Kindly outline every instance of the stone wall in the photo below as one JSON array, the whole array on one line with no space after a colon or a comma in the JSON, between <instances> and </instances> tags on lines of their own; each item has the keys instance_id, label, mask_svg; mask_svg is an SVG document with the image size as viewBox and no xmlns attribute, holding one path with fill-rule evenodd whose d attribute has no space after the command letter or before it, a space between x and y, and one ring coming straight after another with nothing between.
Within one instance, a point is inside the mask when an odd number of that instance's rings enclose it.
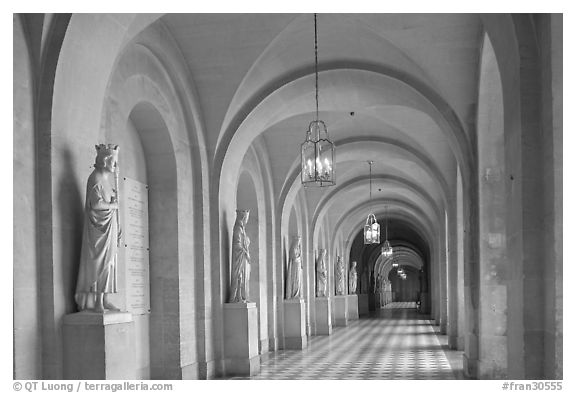
<instances>
[{"instance_id":1,"label":"stone wall","mask_svg":"<svg viewBox=\"0 0 576 393\"><path fill-rule=\"evenodd\" d=\"M38 268L37 243L37 223L36 146L37 142L35 132L34 101L35 83L33 63L27 40L29 39L20 15L14 15L13 78L13 105L14 109L13 120L13 180L13 209L14 213L13 230L13 261L14 305L14 373L20 379L35 379L42 375L41 364L41 329L39 295L39 282L41 278Z\"/></svg>"}]
</instances>

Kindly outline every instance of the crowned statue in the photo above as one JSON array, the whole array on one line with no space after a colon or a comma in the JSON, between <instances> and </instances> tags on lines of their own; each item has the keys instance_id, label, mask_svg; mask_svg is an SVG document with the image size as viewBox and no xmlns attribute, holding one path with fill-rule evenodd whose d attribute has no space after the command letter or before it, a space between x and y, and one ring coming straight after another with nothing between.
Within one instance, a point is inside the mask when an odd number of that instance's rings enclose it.
<instances>
[{"instance_id":1,"label":"crowned statue","mask_svg":"<svg viewBox=\"0 0 576 393\"><path fill-rule=\"evenodd\" d=\"M75 301L80 311L89 310L101 313L108 311L120 311L108 300L108 295L117 292L117 273L118 251L121 235L119 215L118 178L118 160L119 146L110 144L95 145L96 151L95 168L87 180L83 233L78 277L75 295Z\"/></svg>"}]
</instances>

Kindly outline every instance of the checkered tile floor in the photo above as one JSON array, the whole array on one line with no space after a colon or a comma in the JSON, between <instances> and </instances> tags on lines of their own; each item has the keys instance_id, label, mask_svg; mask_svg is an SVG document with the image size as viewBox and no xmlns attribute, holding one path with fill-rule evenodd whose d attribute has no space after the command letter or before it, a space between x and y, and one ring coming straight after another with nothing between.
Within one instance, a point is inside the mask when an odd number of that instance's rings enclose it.
<instances>
[{"instance_id":1,"label":"checkered tile floor","mask_svg":"<svg viewBox=\"0 0 576 393\"><path fill-rule=\"evenodd\" d=\"M444 351L443 346L437 334L438 328L414 310L414 303L391 303L370 317L351 322L347 327L336 327L330 336L310 336L308 348L301 350L285 350L263 354L261 358L261 372L251 379L442 379L458 379L460 374L452 370Z\"/></svg>"}]
</instances>

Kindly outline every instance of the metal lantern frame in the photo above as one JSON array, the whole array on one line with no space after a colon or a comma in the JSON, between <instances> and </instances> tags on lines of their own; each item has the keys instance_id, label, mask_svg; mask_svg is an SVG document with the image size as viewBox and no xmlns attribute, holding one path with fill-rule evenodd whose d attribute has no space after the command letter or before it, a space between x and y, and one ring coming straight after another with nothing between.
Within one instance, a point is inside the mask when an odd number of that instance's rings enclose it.
<instances>
[{"instance_id":1,"label":"metal lantern frame","mask_svg":"<svg viewBox=\"0 0 576 393\"><path fill-rule=\"evenodd\" d=\"M388 240L387 223L387 219L386 208L385 210L385 240L382 247L381 252L382 256L387 257L392 257L393 255L393 249L389 241Z\"/></svg>"},{"instance_id":2,"label":"metal lantern frame","mask_svg":"<svg viewBox=\"0 0 576 393\"><path fill-rule=\"evenodd\" d=\"M380 244L380 226L377 221L376 216L372 213L370 213L367 218L364 228L364 244ZM371 169L373 162L369 160L368 163L370 167L369 175L369 179L370 201L372 200L371 193Z\"/></svg>"},{"instance_id":3,"label":"metal lantern frame","mask_svg":"<svg viewBox=\"0 0 576 393\"><path fill-rule=\"evenodd\" d=\"M367 218L366 223L364 227L364 244L380 244L380 226L377 222L376 218L374 214L370 213Z\"/></svg>"},{"instance_id":4,"label":"metal lantern frame","mask_svg":"<svg viewBox=\"0 0 576 393\"><path fill-rule=\"evenodd\" d=\"M387 257L391 257L393 254L393 249L388 240L385 240L382 247L382 251L381 252L383 256Z\"/></svg>"},{"instance_id":5,"label":"metal lantern frame","mask_svg":"<svg viewBox=\"0 0 576 393\"><path fill-rule=\"evenodd\" d=\"M318 49L317 14L314 14L315 46L315 89L316 117L309 125L304 143L301 146L301 182L304 187L321 187L332 186L336 184L335 177L335 145L329 138L327 126L322 120L319 120L318 90Z\"/></svg>"},{"instance_id":6,"label":"metal lantern frame","mask_svg":"<svg viewBox=\"0 0 576 393\"><path fill-rule=\"evenodd\" d=\"M322 187L335 185L334 163L335 155L335 148L334 143L330 141L327 128L325 124L322 120L315 120L310 123L306 136L306 140L301 146L301 181L304 186L315 186ZM321 137L323 133L326 137Z\"/></svg>"}]
</instances>

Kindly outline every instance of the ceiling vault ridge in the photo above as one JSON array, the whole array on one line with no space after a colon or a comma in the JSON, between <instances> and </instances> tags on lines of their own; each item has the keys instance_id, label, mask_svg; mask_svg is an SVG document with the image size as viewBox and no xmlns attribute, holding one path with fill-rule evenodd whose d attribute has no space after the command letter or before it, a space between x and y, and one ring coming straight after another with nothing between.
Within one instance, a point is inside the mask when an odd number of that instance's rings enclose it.
<instances>
[{"instance_id":1,"label":"ceiling vault ridge","mask_svg":"<svg viewBox=\"0 0 576 393\"><path fill-rule=\"evenodd\" d=\"M411 90L417 93L428 102L437 113L444 120L445 124L437 124L447 137L453 153L460 165L465 165L468 170L471 164L465 159L472 156L468 152L472 150L469 139L458 116L445 99L425 83L403 71L387 65L356 61L332 61L319 64L319 72L338 70L356 70L372 72L389 77L402 83ZM283 87L313 74L313 65L296 69L279 76L258 90L241 105L228 124L223 124L217 143L215 160L221 159L223 164L233 140L237 133L247 127L246 120L257 112L259 107L268 99L276 94L280 94ZM266 131L261 129L260 134Z\"/></svg>"}]
</instances>

